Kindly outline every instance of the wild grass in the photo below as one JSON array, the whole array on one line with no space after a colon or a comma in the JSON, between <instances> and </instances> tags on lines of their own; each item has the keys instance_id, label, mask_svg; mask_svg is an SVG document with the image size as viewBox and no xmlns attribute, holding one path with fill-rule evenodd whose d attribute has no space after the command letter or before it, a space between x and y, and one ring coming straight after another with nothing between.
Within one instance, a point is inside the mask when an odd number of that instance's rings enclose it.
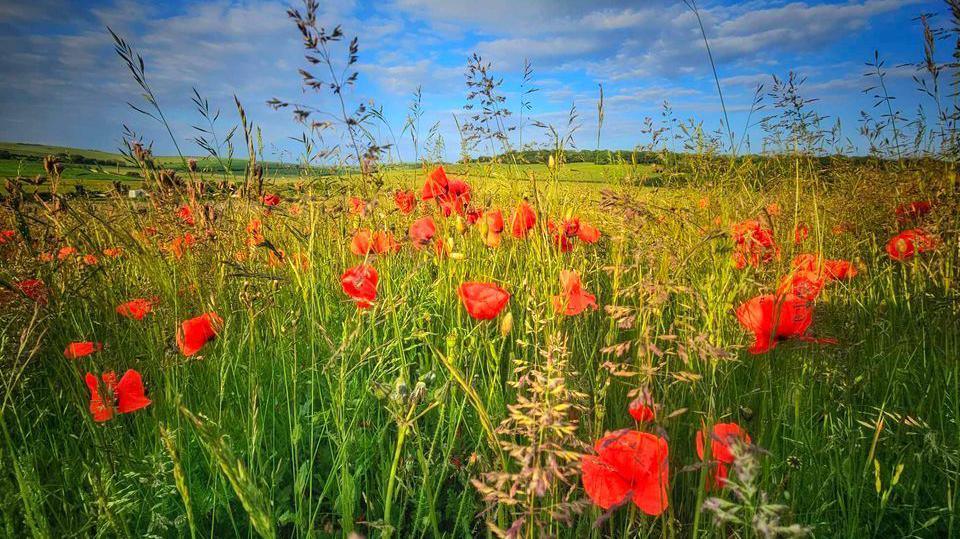
<instances>
[{"instance_id":1,"label":"wild grass","mask_svg":"<svg viewBox=\"0 0 960 539\"><path fill-rule=\"evenodd\" d=\"M562 144L576 129L546 127L554 157L549 164L468 161L447 168L470 184L476 206L509 210L526 197L539 213L536 234L489 249L477 229L421 200L412 216L394 209L393 189L419 189L433 165L374 167L378 153L363 147L365 115L354 121L347 156L324 177L305 159L295 176L258 172L253 159L236 175L210 164L171 176L131 136L129 164L152 195L147 202L122 196L36 195L46 187L8 185L0 227L16 231L14 239L1 245L0 493L5 535L159 537L284 536L464 537L485 535L587 537L957 536L960 493L960 296L957 292L960 200L952 158L943 145L935 155L898 144L898 159L889 160L891 147L858 161L830 153L829 138L792 77L777 82L767 133L776 152L730 158L705 132L667 120L646 149L661 154L659 165L566 163ZM658 517L645 516L631 503L607 512L591 504L580 483L579 459L607 431L636 427L627 406L640 393L651 395L660 411L647 429L669 441L669 508ZM812 333L837 343L785 341L766 354L752 356L732 309L759 293L772 293L794 256L806 251L853 261L860 274L829 286L816 303ZM140 371L153 404L103 423L92 421L84 373ZM404 244L399 252L370 259L350 253L350 239L357 228L389 230L402 239L412 219L433 215L451 256ZM706 492L710 469L696 456L695 433L718 422L739 422L754 444L737 449L729 488ZM941 240L937 249L903 262L890 260L883 246L899 229L893 208L915 199L935 202L921 225ZM767 266L734 269L729 226L752 217L770 225L783 252ZM495 281L512 294L498 320L478 321L468 316L455 291L465 281ZM556 313L551 303L562 270L576 270L601 307L571 318ZM173 338L182 321L213 310L225 320L218 336L193 358L181 355ZM365 259L379 271L378 297L370 310L359 310L340 289L340 274ZM545 223L576 215L602 230L600 242L558 250ZM509 156L508 116L501 109L475 119L472 136ZM121 318L114 308L135 297L158 297L156 309L140 322ZM12 284L24 278L41 278L50 296L46 305L28 300ZM62 355L70 341L103 341L104 350L73 361ZM482 98L499 102L487 65L475 60ZM90 266L75 256L44 262L41 256L67 246L99 258ZM169 242L188 232L198 240L180 259L170 254ZM297 15L307 41L324 34L305 12ZM252 219L262 220L264 240L251 245L245 228ZM175 215L183 204L193 207L198 223L188 226ZM257 155L256 129L245 122L239 132ZM349 211L351 195L369 203L363 216ZM809 239L793 243L797 223L809 225ZM667 138L689 146L687 155L668 151ZM280 205L266 209L260 195L277 192ZM418 133L417 143L427 155L430 139ZM344 101L339 120L355 118ZM124 254L114 259L102 253L117 246Z\"/></svg>"}]
</instances>

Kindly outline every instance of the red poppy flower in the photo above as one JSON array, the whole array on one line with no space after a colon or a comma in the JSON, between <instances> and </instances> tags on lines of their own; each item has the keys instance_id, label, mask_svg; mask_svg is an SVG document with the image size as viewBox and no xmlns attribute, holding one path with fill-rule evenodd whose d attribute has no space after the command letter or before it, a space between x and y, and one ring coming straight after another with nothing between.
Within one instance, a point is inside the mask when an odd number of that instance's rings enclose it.
<instances>
[{"instance_id":1,"label":"red poppy flower","mask_svg":"<svg viewBox=\"0 0 960 539\"><path fill-rule=\"evenodd\" d=\"M515 210L512 219L512 235L517 238L525 238L528 232L535 227L537 217L535 211L526 201L522 201Z\"/></svg>"},{"instance_id":2,"label":"red poppy flower","mask_svg":"<svg viewBox=\"0 0 960 539\"><path fill-rule=\"evenodd\" d=\"M353 254L359 256L364 256L372 252L372 232L368 229L358 229L351 240L350 249Z\"/></svg>"},{"instance_id":3,"label":"red poppy flower","mask_svg":"<svg viewBox=\"0 0 960 539\"><path fill-rule=\"evenodd\" d=\"M47 291L43 281L36 279L26 279L14 283L15 288L32 300L37 303L43 305L47 304Z\"/></svg>"},{"instance_id":4,"label":"red poppy flower","mask_svg":"<svg viewBox=\"0 0 960 539\"><path fill-rule=\"evenodd\" d=\"M86 342L71 342L64 351L64 356L68 359L76 359L87 356L99 351L103 348L102 343L85 341Z\"/></svg>"},{"instance_id":5,"label":"red poppy flower","mask_svg":"<svg viewBox=\"0 0 960 539\"><path fill-rule=\"evenodd\" d=\"M553 234L553 243L560 251L564 253L569 252L573 249L573 243L568 236L559 232Z\"/></svg>"},{"instance_id":6,"label":"red poppy flower","mask_svg":"<svg viewBox=\"0 0 960 539\"><path fill-rule=\"evenodd\" d=\"M735 458L731 448L738 443L747 445L751 444L751 438L737 423L720 423L713 426L711 436L711 459L718 464L707 484L707 489L710 490L715 487L722 488L726 483L728 475L728 466L734 462ZM696 437L696 450L700 460L704 459L705 444L703 431L698 431Z\"/></svg>"},{"instance_id":7,"label":"red poppy flower","mask_svg":"<svg viewBox=\"0 0 960 539\"><path fill-rule=\"evenodd\" d=\"M108 248L103 250L104 255L110 258L117 258L121 256L123 252L120 247L114 247L112 248Z\"/></svg>"},{"instance_id":8,"label":"red poppy flower","mask_svg":"<svg viewBox=\"0 0 960 539\"><path fill-rule=\"evenodd\" d=\"M758 267L771 261L779 255L779 249L775 243L772 230L764 226L757 220L747 220L732 225L732 236L734 243L734 261L737 269L744 269L747 265Z\"/></svg>"},{"instance_id":9,"label":"red poppy flower","mask_svg":"<svg viewBox=\"0 0 960 539\"><path fill-rule=\"evenodd\" d=\"M788 294L779 298L772 295L763 295L755 297L737 307L735 314L740 324L754 335L754 344L748 349L751 354L764 353L774 348L779 340L802 336L812 323L813 310L808 302L792 294Z\"/></svg>"},{"instance_id":10,"label":"red poppy flower","mask_svg":"<svg viewBox=\"0 0 960 539\"><path fill-rule=\"evenodd\" d=\"M371 307L377 295L378 273L374 267L366 264L362 264L348 269L341 275L341 284L343 291L355 301L358 308L365 309Z\"/></svg>"},{"instance_id":11,"label":"red poppy flower","mask_svg":"<svg viewBox=\"0 0 960 539\"><path fill-rule=\"evenodd\" d=\"M91 394L89 408L95 422L103 422L109 420L112 416L115 409L119 414L131 413L150 405L152 401L146 397L144 385L140 373L130 368L117 382L115 373L111 372L104 373L101 377L107 398L101 393L99 384L96 376L88 372L85 377L85 382Z\"/></svg>"},{"instance_id":12,"label":"red poppy flower","mask_svg":"<svg viewBox=\"0 0 960 539\"><path fill-rule=\"evenodd\" d=\"M803 270L795 270L782 279L777 290L778 295L782 296L788 294L792 294L805 301L814 301L819 295L825 285L826 279L823 272Z\"/></svg>"},{"instance_id":13,"label":"red poppy flower","mask_svg":"<svg viewBox=\"0 0 960 539\"><path fill-rule=\"evenodd\" d=\"M581 457L582 480L584 489L594 504L606 510L631 500L645 514L655 516L662 514L669 505L666 489L669 479L668 445L666 440L653 434L631 430L623 430L607 434L595 443L596 455L585 455Z\"/></svg>"},{"instance_id":14,"label":"red poppy flower","mask_svg":"<svg viewBox=\"0 0 960 539\"><path fill-rule=\"evenodd\" d=\"M0 233L0 245L10 242L12 242L15 235L15 230L2 230Z\"/></svg>"},{"instance_id":15,"label":"red poppy flower","mask_svg":"<svg viewBox=\"0 0 960 539\"><path fill-rule=\"evenodd\" d=\"M169 245L168 249L175 259L179 260L183 257L184 253L190 249L196 242L194 237L189 233L183 234L183 236L174 238Z\"/></svg>"},{"instance_id":16,"label":"red poppy flower","mask_svg":"<svg viewBox=\"0 0 960 539\"><path fill-rule=\"evenodd\" d=\"M414 210L416 203L416 197L413 191L407 190L397 190L394 194L394 202L401 213L408 214Z\"/></svg>"},{"instance_id":17,"label":"red poppy flower","mask_svg":"<svg viewBox=\"0 0 960 539\"><path fill-rule=\"evenodd\" d=\"M824 260L824 271L826 276L832 280L850 280L858 274L858 270L850 261L837 259L839 260Z\"/></svg>"},{"instance_id":18,"label":"red poppy flower","mask_svg":"<svg viewBox=\"0 0 960 539\"><path fill-rule=\"evenodd\" d=\"M372 239L372 246L373 252L380 254L384 254L392 252L399 252L400 248L400 243L396 241L390 231L380 231L374 232Z\"/></svg>"},{"instance_id":19,"label":"red poppy flower","mask_svg":"<svg viewBox=\"0 0 960 539\"><path fill-rule=\"evenodd\" d=\"M53 254L48 252L43 252L45 253L41 253L38 257L41 262L48 263L53 261L54 260L54 256Z\"/></svg>"},{"instance_id":20,"label":"red poppy flower","mask_svg":"<svg viewBox=\"0 0 960 539\"><path fill-rule=\"evenodd\" d=\"M601 233L597 228L581 220L578 227L577 236L583 242L591 244L595 243L599 240Z\"/></svg>"},{"instance_id":21,"label":"red poppy flower","mask_svg":"<svg viewBox=\"0 0 960 539\"><path fill-rule=\"evenodd\" d=\"M484 214L483 210L478 208L468 208L465 213L466 219L468 224L473 225L477 223Z\"/></svg>"},{"instance_id":22,"label":"red poppy flower","mask_svg":"<svg viewBox=\"0 0 960 539\"><path fill-rule=\"evenodd\" d=\"M454 212L462 216L466 208L469 204L471 199L470 188L466 182L458 179L454 179L449 181L445 192L435 196L444 216L448 217Z\"/></svg>"},{"instance_id":23,"label":"red poppy flower","mask_svg":"<svg viewBox=\"0 0 960 539\"><path fill-rule=\"evenodd\" d=\"M596 309L597 307L594 295L587 293L582 287L582 283L578 273L571 271L561 270L560 274L561 288L561 294L552 297L552 301L555 312L569 316L573 316L579 314L589 307Z\"/></svg>"},{"instance_id":24,"label":"red poppy flower","mask_svg":"<svg viewBox=\"0 0 960 539\"><path fill-rule=\"evenodd\" d=\"M413 242L415 247L420 248L430 243L436 233L436 227L432 217L424 217L411 223L409 230L409 238Z\"/></svg>"},{"instance_id":25,"label":"red poppy flower","mask_svg":"<svg viewBox=\"0 0 960 539\"><path fill-rule=\"evenodd\" d=\"M76 255L77 251L74 247L67 246L60 248L57 255L57 259L61 262L71 256Z\"/></svg>"},{"instance_id":26,"label":"red poppy flower","mask_svg":"<svg viewBox=\"0 0 960 539\"><path fill-rule=\"evenodd\" d=\"M913 220L918 220L928 214L932 209L932 204L928 201L916 201L899 205L895 210L896 219L900 223L904 223Z\"/></svg>"},{"instance_id":27,"label":"red poppy flower","mask_svg":"<svg viewBox=\"0 0 960 539\"><path fill-rule=\"evenodd\" d=\"M90 254L86 254L81 259L84 264L88 266L96 266L99 262L98 258L94 255Z\"/></svg>"},{"instance_id":28,"label":"red poppy flower","mask_svg":"<svg viewBox=\"0 0 960 539\"><path fill-rule=\"evenodd\" d=\"M274 207L280 204L281 200L280 195L276 194L267 193L263 195L262 200L263 204L268 207Z\"/></svg>"},{"instance_id":29,"label":"red poppy flower","mask_svg":"<svg viewBox=\"0 0 960 539\"><path fill-rule=\"evenodd\" d=\"M116 312L122 316L139 321L152 311L155 301L150 299L138 298L122 303L116 307Z\"/></svg>"},{"instance_id":30,"label":"red poppy flower","mask_svg":"<svg viewBox=\"0 0 960 539\"><path fill-rule=\"evenodd\" d=\"M365 216L367 208L367 203L361 197L351 196L349 200L350 204L350 213L354 215Z\"/></svg>"},{"instance_id":31,"label":"red poppy flower","mask_svg":"<svg viewBox=\"0 0 960 539\"><path fill-rule=\"evenodd\" d=\"M497 234L501 234L504 230L505 225L503 215L501 210L496 209L494 210L490 210L484 213L484 221L488 231Z\"/></svg>"},{"instance_id":32,"label":"red poppy flower","mask_svg":"<svg viewBox=\"0 0 960 539\"><path fill-rule=\"evenodd\" d=\"M495 283L465 282L459 286L457 292L469 315L475 319L486 320L495 318L505 307L510 297L508 292Z\"/></svg>"},{"instance_id":33,"label":"red poppy flower","mask_svg":"<svg viewBox=\"0 0 960 539\"><path fill-rule=\"evenodd\" d=\"M808 238L809 234L809 230L808 226L804 223L800 223L795 226L794 233L794 243L799 244L803 242Z\"/></svg>"},{"instance_id":34,"label":"red poppy flower","mask_svg":"<svg viewBox=\"0 0 960 539\"><path fill-rule=\"evenodd\" d=\"M442 195L448 191L449 187L449 181L445 173L444 166L440 165L429 174L423 186L420 197L424 200L429 200Z\"/></svg>"},{"instance_id":35,"label":"red poppy flower","mask_svg":"<svg viewBox=\"0 0 960 539\"><path fill-rule=\"evenodd\" d=\"M645 390L630 403L628 409L629 414L639 423L644 423L653 422L656 417L656 403L655 405L649 391Z\"/></svg>"},{"instance_id":36,"label":"red poppy flower","mask_svg":"<svg viewBox=\"0 0 960 539\"><path fill-rule=\"evenodd\" d=\"M184 321L177 333L176 338L177 344L181 352L186 356L191 356L199 352L206 343L215 338L223 327L223 320L214 312L208 312L197 317Z\"/></svg>"},{"instance_id":37,"label":"red poppy flower","mask_svg":"<svg viewBox=\"0 0 960 539\"><path fill-rule=\"evenodd\" d=\"M890 239L886 246L886 250L889 256L895 260L905 260L911 258L917 253L922 253L936 248L937 242L935 238L921 229L910 229L901 232Z\"/></svg>"},{"instance_id":38,"label":"red poppy flower","mask_svg":"<svg viewBox=\"0 0 960 539\"><path fill-rule=\"evenodd\" d=\"M183 205L178 209L177 216L181 221L190 226L193 226L195 223L195 219L192 210L189 205Z\"/></svg>"}]
</instances>

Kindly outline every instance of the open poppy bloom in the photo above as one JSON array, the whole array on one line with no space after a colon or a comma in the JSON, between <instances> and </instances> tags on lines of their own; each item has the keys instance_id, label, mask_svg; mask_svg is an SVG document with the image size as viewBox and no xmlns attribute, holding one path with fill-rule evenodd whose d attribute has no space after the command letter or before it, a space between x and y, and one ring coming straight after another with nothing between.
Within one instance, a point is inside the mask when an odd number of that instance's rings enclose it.
<instances>
[{"instance_id":1,"label":"open poppy bloom","mask_svg":"<svg viewBox=\"0 0 960 539\"><path fill-rule=\"evenodd\" d=\"M48 301L46 288L43 281L36 279L26 279L14 283L14 287L30 299L41 305L45 305Z\"/></svg>"},{"instance_id":2,"label":"open poppy bloom","mask_svg":"<svg viewBox=\"0 0 960 539\"><path fill-rule=\"evenodd\" d=\"M568 316L573 316L579 314L589 307L596 309L597 307L594 295L588 293L583 289L580 277L576 272L564 270L561 270L560 274L561 288L561 294L552 297L552 302L556 312Z\"/></svg>"},{"instance_id":3,"label":"open poppy bloom","mask_svg":"<svg viewBox=\"0 0 960 539\"><path fill-rule=\"evenodd\" d=\"M413 191L407 190L398 190L394 192L394 202L399 211L404 214L409 214L414 210L416 203L416 197Z\"/></svg>"},{"instance_id":4,"label":"open poppy bloom","mask_svg":"<svg viewBox=\"0 0 960 539\"><path fill-rule=\"evenodd\" d=\"M826 279L823 272L796 269L781 280L777 290L778 295L783 296L787 294L792 294L805 301L810 302L816 300L825 285Z\"/></svg>"},{"instance_id":5,"label":"open poppy bloom","mask_svg":"<svg viewBox=\"0 0 960 539\"><path fill-rule=\"evenodd\" d=\"M648 433L631 430L621 430L608 433L595 443L594 449L597 455L585 455L581 457L582 480L585 491L594 504L606 510L631 500L644 514L655 516L662 514L669 505L666 488L669 480L668 443L664 438Z\"/></svg>"},{"instance_id":6,"label":"open poppy bloom","mask_svg":"<svg viewBox=\"0 0 960 539\"><path fill-rule=\"evenodd\" d=\"M449 216L454 212L462 216L471 199L470 186L464 181L457 179L449 180L443 167L439 166L430 173L421 190L421 199L426 200L435 199L445 216Z\"/></svg>"},{"instance_id":7,"label":"open poppy bloom","mask_svg":"<svg viewBox=\"0 0 960 539\"><path fill-rule=\"evenodd\" d=\"M430 243L436 233L436 225L431 217L424 217L417 220L410 224L408 236L416 248L420 248Z\"/></svg>"},{"instance_id":8,"label":"open poppy bloom","mask_svg":"<svg viewBox=\"0 0 960 539\"><path fill-rule=\"evenodd\" d=\"M581 220L578 227L577 233L577 237L582 241L589 244L597 243L602 233L597 228Z\"/></svg>"},{"instance_id":9,"label":"open poppy bloom","mask_svg":"<svg viewBox=\"0 0 960 539\"><path fill-rule=\"evenodd\" d=\"M742 269L749 265L755 267L768 263L779 256L779 249L775 243L773 231L761 224L759 220L754 219L732 224L732 237L734 241L734 260L736 269Z\"/></svg>"},{"instance_id":10,"label":"open poppy bloom","mask_svg":"<svg viewBox=\"0 0 960 539\"><path fill-rule=\"evenodd\" d=\"M508 292L495 283L465 282L458 287L457 293L471 317L481 320L487 320L495 318L505 307L510 297Z\"/></svg>"},{"instance_id":11,"label":"open poppy bloom","mask_svg":"<svg viewBox=\"0 0 960 539\"><path fill-rule=\"evenodd\" d=\"M68 258L76 254L78 252L74 247L66 246L59 249L57 256L58 261L63 261Z\"/></svg>"},{"instance_id":12,"label":"open poppy bloom","mask_svg":"<svg viewBox=\"0 0 960 539\"><path fill-rule=\"evenodd\" d=\"M794 229L794 243L799 244L803 242L808 238L809 234L809 230L808 226L804 223L798 223Z\"/></svg>"},{"instance_id":13,"label":"open poppy bloom","mask_svg":"<svg viewBox=\"0 0 960 539\"><path fill-rule=\"evenodd\" d=\"M400 243L395 240L392 234L388 231L381 230L374 233L372 239L372 248L375 253L380 254L384 254L392 252L399 252L400 248Z\"/></svg>"},{"instance_id":14,"label":"open poppy bloom","mask_svg":"<svg viewBox=\"0 0 960 539\"><path fill-rule=\"evenodd\" d=\"M886 251L892 259L900 261L912 258L916 253L921 253L935 249L938 241L931 235L920 229L910 229L901 232L890 239L886 246Z\"/></svg>"},{"instance_id":15,"label":"open poppy bloom","mask_svg":"<svg viewBox=\"0 0 960 539\"><path fill-rule=\"evenodd\" d=\"M64 356L68 359L76 359L87 356L99 351L103 348L102 343L85 341L85 342L70 342L64 351Z\"/></svg>"},{"instance_id":16,"label":"open poppy bloom","mask_svg":"<svg viewBox=\"0 0 960 539\"><path fill-rule=\"evenodd\" d=\"M376 270L373 266L366 264L361 264L348 269L341 275L341 285L344 292L356 302L358 308L363 309L370 308L377 295L378 275Z\"/></svg>"},{"instance_id":17,"label":"open poppy bloom","mask_svg":"<svg viewBox=\"0 0 960 539\"><path fill-rule=\"evenodd\" d=\"M535 211L526 201L522 201L517 207L514 212L511 223L512 231L512 235L516 238L525 238L528 232L534 228L537 218Z\"/></svg>"},{"instance_id":18,"label":"open poppy bloom","mask_svg":"<svg viewBox=\"0 0 960 539\"><path fill-rule=\"evenodd\" d=\"M183 256L196 242L194 237L189 233L187 233L182 236L174 238L169 245L168 250L173 255L176 260L180 260Z\"/></svg>"},{"instance_id":19,"label":"open poppy bloom","mask_svg":"<svg viewBox=\"0 0 960 539\"><path fill-rule=\"evenodd\" d=\"M123 414L130 413L151 405L151 400L146 397L144 385L140 373L132 369L128 369L118 382L114 372L110 371L102 374L101 379L105 387L101 388L96 376L88 372L85 377L85 382L91 394L89 408L94 420L98 422L103 422L112 418L114 411ZM107 390L101 394L101 389Z\"/></svg>"},{"instance_id":20,"label":"open poppy bloom","mask_svg":"<svg viewBox=\"0 0 960 539\"><path fill-rule=\"evenodd\" d=\"M361 197L351 196L349 200L350 206L350 214L355 215L363 216L366 214L367 204Z\"/></svg>"},{"instance_id":21,"label":"open poppy bloom","mask_svg":"<svg viewBox=\"0 0 960 539\"><path fill-rule=\"evenodd\" d=\"M206 343L214 339L223 327L223 320L214 312L208 312L197 317L184 321L177 333L176 340L178 346L183 355L188 356L194 355L201 350Z\"/></svg>"},{"instance_id":22,"label":"open poppy bloom","mask_svg":"<svg viewBox=\"0 0 960 539\"><path fill-rule=\"evenodd\" d=\"M359 256L364 256L372 252L373 248L373 239L371 231L368 229L358 229L351 240L350 249L353 254Z\"/></svg>"},{"instance_id":23,"label":"open poppy bloom","mask_svg":"<svg viewBox=\"0 0 960 539\"><path fill-rule=\"evenodd\" d=\"M122 316L139 321L152 311L155 301L150 299L142 298L138 298L122 303L116 307L116 312Z\"/></svg>"},{"instance_id":24,"label":"open poppy bloom","mask_svg":"<svg viewBox=\"0 0 960 539\"><path fill-rule=\"evenodd\" d=\"M12 241L15 236L15 230L2 230L0 233L0 245L7 243Z\"/></svg>"},{"instance_id":25,"label":"open poppy bloom","mask_svg":"<svg viewBox=\"0 0 960 539\"><path fill-rule=\"evenodd\" d=\"M748 349L751 354L764 353L774 348L778 341L794 337L802 337L812 323L813 310L808 302L792 294L779 297L771 295L763 295L752 298L735 309L735 314L740 324L754 335L754 344Z\"/></svg>"},{"instance_id":26,"label":"open poppy bloom","mask_svg":"<svg viewBox=\"0 0 960 539\"><path fill-rule=\"evenodd\" d=\"M195 219L192 210L189 205L182 205L178 210L176 215L183 223L189 226L195 225Z\"/></svg>"},{"instance_id":27,"label":"open poppy bloom","mask_svg":"<svg viewBox=\"0 0 960 539\"><path fill-rule=\"evenodd\" d=\"M717 466L707 483L707 489L722 488L726 483L728 475L728 467L736 460L730 448L738 443L748 445L752 442L750 436L735 423L719 423L713 426L711 436L711 460L716 461ZM696 450L700 460L704 459L705 445L704 434L702 430L697 432L696 439Z\"/></svg>"},{"instance_id":28,"label":"open poppy bloom","mask_svg":"<svg viewBox=\"0 0 960 539\"><path fill-rule=\"evenodd\" d=\"M895 210L896 219L900 223L904 223L913 220L918 220L928 214L932 209L932 204L928 201L915 201L908 203L899 205Z\"/></svg>"},{"instance_id":29,"label":"open poppy bloom","mask_svg":"<svg viewBox=\"0 0 960 539\"><path fill-rule=\"evenodd\" d=\"M267 193L263 195L262 200L263 204L268 207L274 207L280 204L281 200L280 195L276 194Z\"/></svg>"}]
</instances>

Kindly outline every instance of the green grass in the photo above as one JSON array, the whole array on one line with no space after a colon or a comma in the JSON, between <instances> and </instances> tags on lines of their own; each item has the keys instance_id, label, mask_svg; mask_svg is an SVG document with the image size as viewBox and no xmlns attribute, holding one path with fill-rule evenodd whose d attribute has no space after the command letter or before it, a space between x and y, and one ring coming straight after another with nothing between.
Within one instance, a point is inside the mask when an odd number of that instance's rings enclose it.
<instances>
[{"instance_id":1,"label":"green grass","mask_svg":"<svg viewBox=\"0 0 960 539\"><path fill-rule=\"evenodd\" d=\"M892 199L876 199L877 186L851 181L827 187L816 177L770 185L763 193L724 180L712 188L636 186L624 167L571 164L554 175L545 167L447 167L466 176L477 204L511 209L523 195L536 201L541 224L573 212L602 229L602 241L561 254L543 234L488 250L472 228L462 235L425 202L409 217L394 212L389 190L365 219L338 211L344 196L294 198L285 178L274 179L286 200L269 218L255 203L210 197L219 214L213 239L193 229L202 242L178 262L159 247L184 231L170 203L157 211L132 201L74 199L57 215L27 205L23 222L7 213L1 229L27 222L34 242L3 245L0 283L40 275L50 286L51 304L41 308L9 292L1 299L3 404L0 420L0 483L5 533L12 536L337 536L353 531L372 537L484 536L488 519L506 528L525 508L503 505L489 513L471 481L490 471L517 473L520 468L494 446L491 430L530 389L515 387L519 376L549 367L543 352L565 342L564 386L580 395L571 451L582 452L606 431L637 427L627 412L628 391L647 385L663 409L653 430L668 437L670 449L669 510L660 517L644 516L629 504L595 527L602 511L589 506L569 523L548 519L548 531L563 537L692 536L754 536L751 525L715 525L700 508L705 468L698 467L693 437L702 424L737 421L764 451L752 457L759 467L752 485L785 507L783 517L825 537L956 536L960 481L960 392L955 251L945 246L907 263L891 262L881 248L895 229ZM791 261L794 214L812 226L806 250L857 261L862 271L853 281L831 284L817 302L813 334L837 338L837 345L786 341L765 356L747 354L748 337L732 315L733 306L770 289ZM359 312L340 290L340 273L363 260L348 251L356 227L395 229L402 237L413 217L435 215L441 235L452 238L456 257L443 259L405 244L400 253L371 260L381 276L373 309ZM99 425L90 419L84 372L140 370L154 404ZM751 217L776 200L784 210L773 222L783 257L766 268L733 269L728 224ZM500 319L483 323L469 318L454 290L466 280L497 281L510 292L511 331L503 334ZM221 335L196 358L182 357L171 342L180 322L213 309L226 320ZM577 270L602 308L572 318L561 317L549 306L563 269ZM308 252L310 269L268 266L266 249L246 247L244 227L254 216L264 220L266 239L287 253ZM35 255L65 245L90 254L121 245L125 256L89 268L73 261L40 264ZM157 310L141 322L119 318L113 308L129 298L159 296ZM585 498L577 476L569 484L553 483L536 507ZM66 360L61 351L75 340L104 341L106 349L85 359ZM949 199L942 199L927 225L945 234L955 230ZM387 185L418 189L425 175L410 169L389 173ZM920 190L950 189L931 170ZM505 430L494 436L529 447L533 441ZM134 233L150 224L160 235L146 241ZM853 222L855 233L833 234L833 225ZM622 199L613 205L600 190L609 188ZM620 357L605 349L628 346ZM621 307L617 320L604 308ZM734 501L730 491L711 493Z\"/></svg>"}]
</instances>

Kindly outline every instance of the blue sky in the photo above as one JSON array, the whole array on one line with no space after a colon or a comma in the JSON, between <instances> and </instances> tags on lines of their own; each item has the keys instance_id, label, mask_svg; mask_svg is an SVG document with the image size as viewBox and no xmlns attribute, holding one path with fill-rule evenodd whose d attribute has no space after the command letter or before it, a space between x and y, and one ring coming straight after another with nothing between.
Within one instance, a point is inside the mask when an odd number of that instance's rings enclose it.
<instances>
[{"instance_id":1,"label":"blue sky","mask_svg":"<svg viewBox=\"0 0 960 539\"><path fill-rule=\"evenodd\" d=\"M437 121L451 159L460 148L452 115L462 115L465 101L464 71L468 55L477 50L503 79L509 107L519 108L518 86L525 57L534 68L533 119L560 125L574 103L582 124L575 141L580 149L596 146L596 104L598 83L604 85L606 109L601 146L626 149L650 141L642 132L644 117L659 118L664 100L669 101L677 118L695 117L711 130L719 126L720 106L696 20L680 1L456 0L388 0L377 2L339 0L321 3L320 20L330 26L341 23L348 36L357 35L360 43L359 83L346 97L353 103L372 101L382 108L393 132L399 138L414 88L423 87L422 132ZM138 88L114 53L106 24L127 38L145 56L147 75L186 153L202 153L189 139L199 119L190 102L192 86L223 111L219 126L224 132L238 119L231 100L236 93L255 122L262 127L268 157L292 161L301 148L289 139L303 132L286 111L273 111L264 104L271 96L329 107L329 98L303 93L297 69L305 66L298 32L284 13L291 2L221 0L209 2L184 0L160 3L117 0L74 2L60 0L0 1L0 140L43 143L109 150L119 147L123 123L153 139L158 153L171 154L174 147L157 125L124 104L140 100ZM942 3L904 0L873 0L786 2L771 0L728 2L702 0L700 6L736 132L742 131L755 85L794 70L806 77L805 91L819 113L842 122L844 133L860 146L857 135L859 111L872 109L873 99L863 94L865 63L877 48L889 67L888 81L898 108L911 113L923 100L911 78L914 68L901 65L922 58L922 39L917 14L935 13L934 24L948 24ZM401 138L395 150L402 160L414 158L409 139ZM525 126L524 141L544 141L541 130ZM759 150L759 132L751 129L752 150ZM388 130L382 129L382 142L393 142ZM944 56L951 44L940 43Z\"/></svg>"}]
</instances>

